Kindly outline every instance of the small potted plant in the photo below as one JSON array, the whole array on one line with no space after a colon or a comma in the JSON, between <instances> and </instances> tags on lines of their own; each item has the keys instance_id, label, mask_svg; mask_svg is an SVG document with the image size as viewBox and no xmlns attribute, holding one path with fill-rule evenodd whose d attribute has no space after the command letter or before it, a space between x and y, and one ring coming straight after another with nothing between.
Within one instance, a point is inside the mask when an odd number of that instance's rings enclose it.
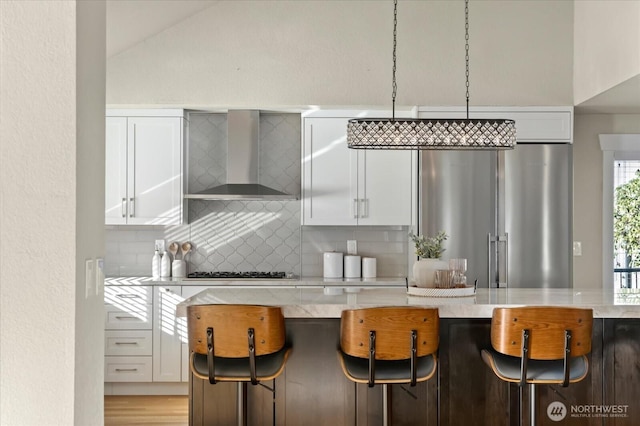
<instances>
[{"instance_id":1,"label":"small potted plant","mask_svg":"<svg viewBox=\"0 0 640 426\"><path fill-rule=\"evenodd\" d=\"M433 288L435 271L439 269L448 269L448 263L440 259L445 250L443 246L444 241L449 237L444 231L440 231L436 236L431 237L409 233L409 236L415 245L415 252L419 259L413 264L413 279L417 287Z\"/></svg>"}]
</instances>

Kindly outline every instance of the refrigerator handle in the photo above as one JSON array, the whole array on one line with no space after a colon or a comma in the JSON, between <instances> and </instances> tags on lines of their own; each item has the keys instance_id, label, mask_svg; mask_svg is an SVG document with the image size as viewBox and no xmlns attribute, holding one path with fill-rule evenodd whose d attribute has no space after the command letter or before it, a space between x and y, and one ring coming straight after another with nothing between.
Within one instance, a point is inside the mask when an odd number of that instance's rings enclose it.
<instances>
[{"instance_id":1,"label":"refrigerator handle","mask_svg":"<svg viewBox=\"0 0 640 426\"><path fill-rule=\"evenodd\" d=\"M499 250L498 254L499 254L498 260L496 264L497 279L497 283L498 287L505 286L503 287L508 287L508 274L509 266L508 257L509 249L508 245L509 245L508 233L505 233L504 235L496 237L496 243L504 243L504 281L501 280L501 275L500 260L502 251Z\"/></svg>"},{"instance_id":2,"label":"refrigerator handle","mask_svg":"<svg viewBox=\"0 0 640 426\"><path fill-rule=\"evenodd\" d=\"M493 239L491 233L487 233L487 278L488 288L491 288L491 271L492 261L491 248Z\"/></svg>"},{"instance_id":3,"label":"refrigerator handle","mask_svg":"<svg viewBox=\"0 0 640 426\"><path fill-rule=\"evenodd\" d=\"M504 282L506 287L509 287L509 280L508 276L509 272L509 258L508 260L509 252L509 242L508 233L505 232L504 236L505 250L504 254L505 262L505 280Z\"/></svg>"}]
</instances>

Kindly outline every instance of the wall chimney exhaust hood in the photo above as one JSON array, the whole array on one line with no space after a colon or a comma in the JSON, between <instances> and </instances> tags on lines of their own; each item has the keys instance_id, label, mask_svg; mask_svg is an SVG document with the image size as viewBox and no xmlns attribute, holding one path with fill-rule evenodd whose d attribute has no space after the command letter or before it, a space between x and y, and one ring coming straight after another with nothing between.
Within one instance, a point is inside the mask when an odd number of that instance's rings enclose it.
<instances>
[{"instance_id":1,"label":"wall chimney exhaust hood","mask_svg":"<svg viewBox=\"0 0 640 426\"><path fill-rule=\"evenodd\" d=\"M258 183L259 155L259 110L229 110L227 116L228 135L227 172L227 184L217 186L195 193L186 194L184 198L207 200L295 200L297 197L265 186Z\"/></svg>"}]
</instances>

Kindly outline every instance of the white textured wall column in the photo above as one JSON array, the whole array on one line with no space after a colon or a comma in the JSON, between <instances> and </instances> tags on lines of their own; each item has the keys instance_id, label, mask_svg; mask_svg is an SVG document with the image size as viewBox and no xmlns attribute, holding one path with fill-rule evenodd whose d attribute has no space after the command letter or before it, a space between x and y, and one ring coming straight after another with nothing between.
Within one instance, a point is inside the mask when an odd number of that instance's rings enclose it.
<instances>
[{"instance_id":1,"label":"white textured wall column","mask_svg":"<svg viewBox=\"0 0 640 426\"><path fill-rule=\"evenodd\" d=\"M95 307L102 306L101 295L95 293L84 299L84 259L101 256L103 249L101 217L95 213L103 202L103 187L99 187L101 168L88 170L104 160L103 146L104 132L99 130L101 88L91 89L100 83L83 79L88 71L81 56L98 37L85 39L83 25L76 27L79 7L75 1L1 1L0 6L0 359L0 425L51 425L98 424L102 422L102 398L97 383L102 381L102 364L87 366L79 357L95 360L102 349L102 333ZM91 164L80 164L78 160L86 158L88 150L96 157ZM82 111L84 122L77 119L77 111ZM102 7L104 21L104 3L98 2L96 8ZM79 350L80 344L90 349Z\"/></svg>"}]
</instances>

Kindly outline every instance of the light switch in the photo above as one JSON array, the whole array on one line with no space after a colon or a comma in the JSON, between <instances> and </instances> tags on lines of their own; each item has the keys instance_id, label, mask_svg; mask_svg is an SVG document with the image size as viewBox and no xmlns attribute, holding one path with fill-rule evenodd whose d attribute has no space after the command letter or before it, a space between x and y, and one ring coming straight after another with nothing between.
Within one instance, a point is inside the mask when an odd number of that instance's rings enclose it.
<instances>
[{"instance_id":1,"label":"light switch","mask_svg":"<svg viewBox=\"0 0 640 426\"><path fill-rule=\"evenodd\" d=\"M100 296L104 285L104 278L105 280L104 271L104 260L101 258L96 259L95 283L95 288L96 296Z\"/></svg>"},{"instance_id":2,"label":"light switch","mask_svg":"<svg viewBox=\"0 0 640 426\"><path fill-rule=\"evenodd\" d=\"M582 249L581 242L579 241L574 241L573 244L573 255L576 256L582 256Z\"/></svg>"},{"instance_id":3,"label":"light switch","mask_svg":"<svg viewBox=\"0 0 640 426\"><path fill-rule=\"evenodd\" d=\"M85 259L85 298L89 298L92 293L93 288L95 281L94 263L93 259Z\"/></svg>"}]
</instances>

